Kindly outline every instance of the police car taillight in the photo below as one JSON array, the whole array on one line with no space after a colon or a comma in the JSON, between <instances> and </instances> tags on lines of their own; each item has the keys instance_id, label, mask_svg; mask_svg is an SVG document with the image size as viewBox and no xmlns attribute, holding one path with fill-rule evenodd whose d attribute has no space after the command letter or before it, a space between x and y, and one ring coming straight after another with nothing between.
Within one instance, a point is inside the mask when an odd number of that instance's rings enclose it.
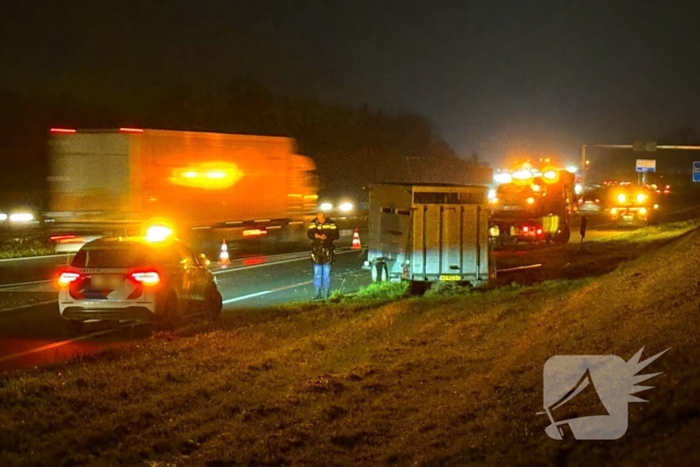
<instances>
[{"instance_id":1,"label":"police car taillight","mask_svg":"<svg viewBox=\"0 0 700 467\"><path fill-rule=\"evenodd\" d=\"M74 282L80 278L82 276L78 273L74 272L62 272L59 277L58 280L58 284L61 286L66 286Z\"/></svg>"},{"instance_id":2,"label":"police car taillight","mask_svg":"<svg viewBox=\"0 0 700 467\"><path fill-rule=\"evenodd\" d=\"M136 272L131 272L130 276L134 281L139 282L145 285L157 285L160 281L159 274L155 271L140 271Z\"/></svg>"}]
</instances>

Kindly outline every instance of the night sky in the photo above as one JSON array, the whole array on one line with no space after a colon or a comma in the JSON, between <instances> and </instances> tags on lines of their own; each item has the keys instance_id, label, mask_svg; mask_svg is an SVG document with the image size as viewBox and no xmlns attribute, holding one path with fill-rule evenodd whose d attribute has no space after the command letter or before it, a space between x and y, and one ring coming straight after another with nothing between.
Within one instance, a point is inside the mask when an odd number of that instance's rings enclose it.
<instances>
[{"instance_id":1,"label":"night sky","mask_svg":"<svg viewBox=\"0 0 700 467\"><path fill-rule=\"evenodd\" d=\"M0 13L0 88L29 95L40 92L66 92L87 100L127 109L147 109L159 89L174 83L194 83L203 88L229 79L233 75L251 77L278 91L314 95L349 103L368 103L370 107L423 112L441 134L461 156L475 151L493 162L512 152L560 155L575 162L582 143L629 143L636 138L656 138L682 127L697 128L700 115L700 30L695 2L623 1L506 0L483 2L455 1L309 0L287 1L176 0L112 1L3 1Z\"/></svg>"}]
</instances>

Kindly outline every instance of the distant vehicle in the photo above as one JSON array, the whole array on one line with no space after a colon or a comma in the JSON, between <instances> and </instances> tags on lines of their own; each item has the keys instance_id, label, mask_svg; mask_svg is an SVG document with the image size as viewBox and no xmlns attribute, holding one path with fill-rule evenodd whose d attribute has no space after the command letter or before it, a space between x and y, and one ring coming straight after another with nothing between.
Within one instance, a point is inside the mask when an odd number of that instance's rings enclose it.
<instances>
[{"instance_id":1,"label":"distant vehicle","mask_svg":"<svg viewBox=\"0 0 700 467\"><path fill-rule=\"evenodd\" d=\"M654 223L659 207L654 191L650 190L643 186L625 185L621 185L610 189L608 197L610 219L616 227L629 226L646 226Z\"/></svg>"},{"instance_id":2,"label":"distant vehicle","mask_svg":"<svg viewBox=\"0 0 700 467\"><path fill-rule=\"evenodd\" d=\"M578 199L578 210L583 213L595 214L602 213L605 208L604 204L605 196L603 192L598 190L593 190L585 193Z\"/></svg>"},{"instance_id":3,"label":"distant vehicle","mask_svg":"<svg viewBox=\"0 0 700 467\"><path fill-rule=\"evenodd\" d=\"M659 186L655 184L651 184L647 188L654 191L655 193L660 194L668 195L671 193L671 189L670 185Z\"/></svg>"},{"instance_id":4,"label":"distant vehicle","mask_svg":"<svg viewBox=\"0 0 700 467\"><path fill-rule=\"evenodd\" d=\"M46 215L50 231L57 243L77 250L87 237L105 235L143 235L143 227L157 221L172 226L177 236L194 249L200 250L202 244L220 244L222 238L232 241L273 240L277 242L305 241L305 223L312 219L318 204L316 166L310 158L297 154L296 142L291 138L195 132L123 128L116 130L80 130L52 129L50 137L49 211Z\"/></svg>"},{"instance_id":5,"label":"distant vehicle","mask_svg":"<svg viewBox=\"0 0 700 467\"><path fill-rule=\"evenodd\" d=\"M486 186L470 186L423 184L396 184L386 183L370 185L368 255L363 268L370 271L373 282L391 281L398 282L403 280L424 284L441 281L468 282L475 286L485 285L496 276L495 260L488 236L488 203Z\"/></svg>"},{"instance_id":6,"label":"distant vehicle","mask_svg":"<svg viewBox=\"0 0 700 467\"><path fill-rule=\"evenodd\" d=\"M17 205L9 203L4 203L0 205L0 238L7 235L15 235L31 232L41 227L41 216L36 208L23 205Z\"/></svg>"},{"instance_id":7,"label":"distant vehicle","mask_svg":"<svg viewBox=\"0 0 700 467\"><path fill-rule=\"evenodd\" d=\"M568 242L570 237L569 216L576 210L575 175L564 169L552 168L544 168L542 172L534 168L529 164L524 164L512 173L511 180L500 184L496 190L495 196L490 199L491 207L491 216L490 225L491 235L499 246L521 242L535 243L544 241L564 244Z\"/></svg>"},{"instance_id":8,"label":"distant vehicle","mask_svg":"<svg viewBox=\"0 0 700 467\"><path fill-rule=\"evenodd\" d=\"M76 331L80 331L84 323L94 321L125 321L148 322L194 313L202 313L212 318L218 318L222 310L222 299L213 274L209 271L203 258L195 256L180 240L158 235L158 229L150 230L148 237L122 237L102 238L85 244L74 257L68 268L61 272L58 278L58 307L62 318L69 321Z\"/></svg>"}]
</instances>

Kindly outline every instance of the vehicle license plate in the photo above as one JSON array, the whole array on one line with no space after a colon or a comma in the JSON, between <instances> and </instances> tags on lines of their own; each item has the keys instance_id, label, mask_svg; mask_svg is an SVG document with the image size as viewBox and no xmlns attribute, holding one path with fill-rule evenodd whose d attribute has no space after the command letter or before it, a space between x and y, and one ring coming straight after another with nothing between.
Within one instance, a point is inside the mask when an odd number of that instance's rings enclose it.
<instances>
[{"instance_id":1,"label":"vehicle license plate","mask_svg":"<svg viewBox=\"0 0 700 467\"><path fill-rule=\"evenodd\" d=\"M461 276L457 275L441 275L440 278L441 281L459 281L463 278Z\"/></svg>"},{"instance_id":2,"label":"vehicle license plate","mask_svg":"<svg viewBox=\"0 0 700 467\"><path fill-rule=\"evenodd\" d=\"M93 288L98 289L114 289L118 287L122 284L124 279L122 275L115 275L103 274L101 275L96 275L92 276L91 280L91 284Z\"/></svg>"}]
</instances>

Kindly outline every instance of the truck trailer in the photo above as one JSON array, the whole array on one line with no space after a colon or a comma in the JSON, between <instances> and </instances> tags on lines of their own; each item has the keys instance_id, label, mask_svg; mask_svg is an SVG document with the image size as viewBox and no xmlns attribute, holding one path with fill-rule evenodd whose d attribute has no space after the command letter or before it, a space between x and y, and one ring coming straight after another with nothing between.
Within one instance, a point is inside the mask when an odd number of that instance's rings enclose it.
<instances>
[{"instance_id":1,"label":"truck trailer","mask_svg":"<svg viewBox=\"0 0 700 467\"><path fill-rule=\"evenodd\" d=\"M50 171L49 184L49 209L44 218L58 242L72 243L74 237L82 235L139 235L148 224L163 223L172 227L178 236L200 251L207 241L218 240L237 241L272 238L278 241L304 240L304 223L312 218L317 205L317 181L314 161L297 153L296 142L291 138L197 132L123 128L114 130L78 130L52 129L49 140Z\"/></svg>"},{"instance_id":2,"label":"truck trailer","mask_svg":"<svg viewBox=\"0 0 700 467\"><path fill-rule=\"evenodd\" d=\"M407 281L424 284L442 281L467 282L475 286L486 285L496 274L494 255L488 238L489 212L486 186L465 186L441 184L400 184L387 183L369 185L369 217L368 256L363 267L370 271L373 281Z\"/></svg>"}]
</instances>

